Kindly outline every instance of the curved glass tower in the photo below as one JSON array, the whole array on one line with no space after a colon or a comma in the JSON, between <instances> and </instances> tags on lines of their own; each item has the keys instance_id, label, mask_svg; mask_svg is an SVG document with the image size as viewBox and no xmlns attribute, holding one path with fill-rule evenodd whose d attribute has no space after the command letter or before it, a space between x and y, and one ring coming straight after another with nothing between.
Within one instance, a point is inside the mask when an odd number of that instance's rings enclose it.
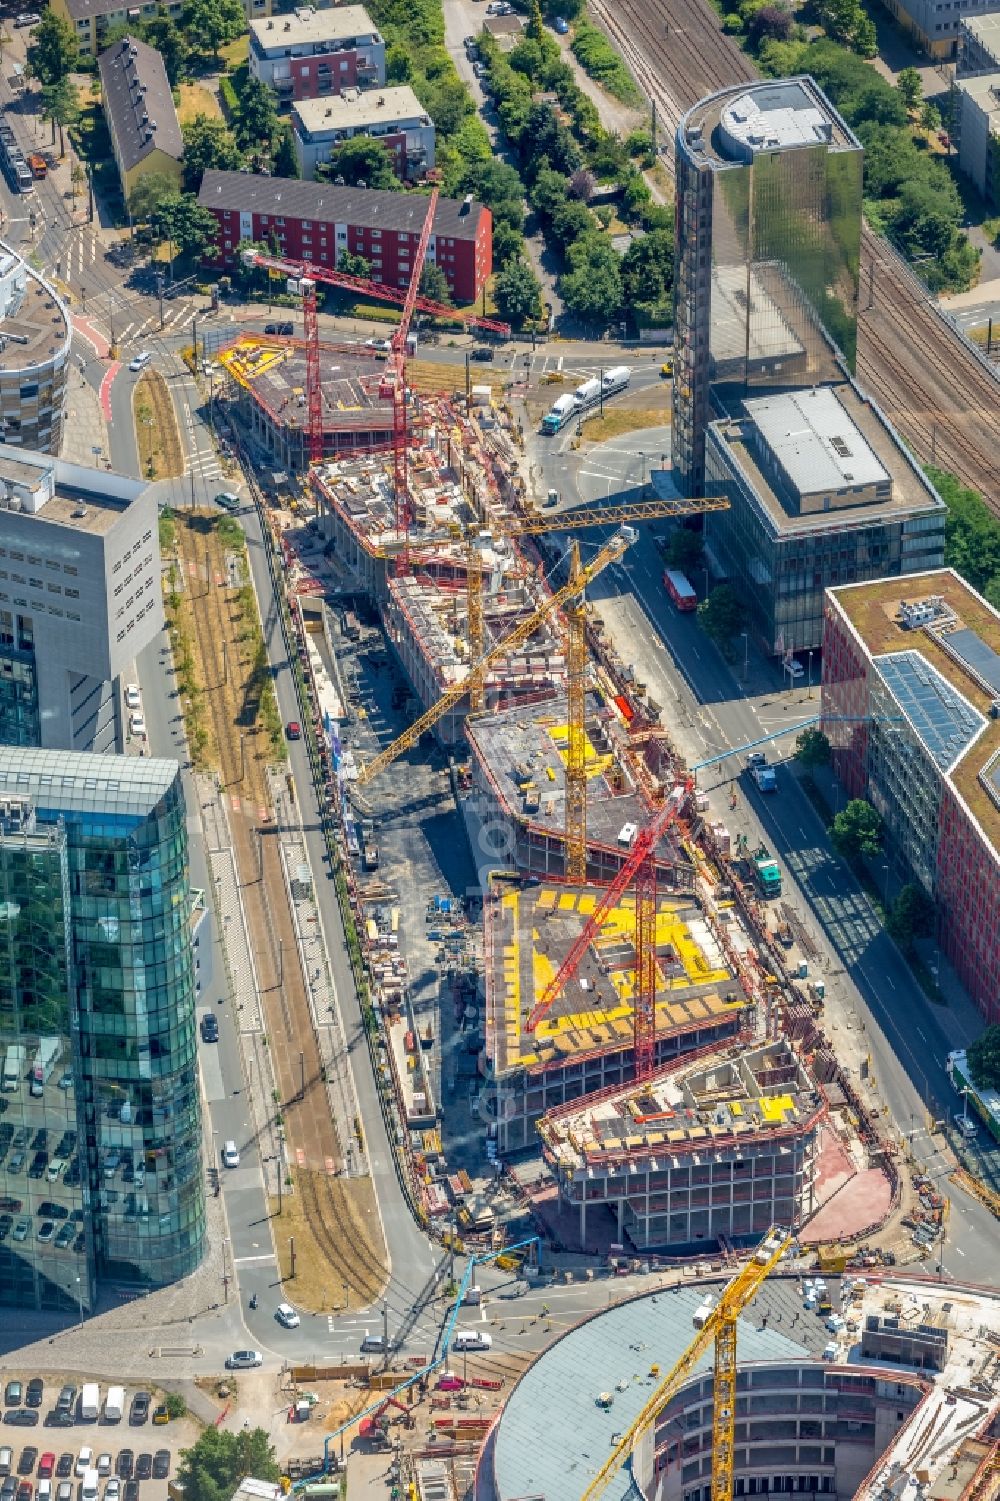
<instances>
[{"instance_id":1,"label":"curved glass tower","mask_svg":"<svg viewBox=\"0 0 1000 1501\"><path fill-rule=\"evenodd\" d=\"M188 879L185 807L178 767L173 761L8 749L0 766L0 1050L4 1104L0 1188L12 1220L0 1240L0 1299L90 1307L98 1278L152 1287L175 1281L197 1267L204 1251L205 1223L196 1045L192 896ZM34 900L43 885L52 899Z\"/></svg>"}]
</instances>

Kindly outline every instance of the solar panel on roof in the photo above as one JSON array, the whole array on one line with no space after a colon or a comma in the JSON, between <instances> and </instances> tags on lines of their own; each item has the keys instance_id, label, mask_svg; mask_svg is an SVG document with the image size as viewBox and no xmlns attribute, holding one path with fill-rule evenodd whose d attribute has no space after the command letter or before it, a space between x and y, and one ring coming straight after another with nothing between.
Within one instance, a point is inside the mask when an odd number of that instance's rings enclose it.
<instances>
[{"instance_id":1,"label":"solar panel on roof","mask_svg":"<svg viewBox=\"0 0 1000 1501\"><path fill-rule=\"evenodd\" d=\"M908 651L875 658L876 664L887 686L914 729L941 770L947 769L987 722L918 651Z\"/></svg>"},{"instance_id":2,"label":"solar panel on roof","mask_svg":"<svg viewBox=\"0 0 1000 1501\"><path fill-rule=\"evenodd\" d=\"M989 646L972 629L962 628L948 634L948 645L985 681L1000 694L1000 655Z\"/></svg>"}]
</instances>

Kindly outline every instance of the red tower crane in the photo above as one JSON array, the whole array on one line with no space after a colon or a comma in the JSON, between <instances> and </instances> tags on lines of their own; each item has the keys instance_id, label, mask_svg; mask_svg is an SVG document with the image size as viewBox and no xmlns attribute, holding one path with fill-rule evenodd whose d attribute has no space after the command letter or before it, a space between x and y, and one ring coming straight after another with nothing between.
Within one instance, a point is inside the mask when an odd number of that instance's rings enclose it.
<instances>
[{"instance_id":1,"label":"red tower crane","mask_svg":"<svg viewBox=\"0 0 1000 1501\"><path fill-rule=\"evenodd\" d=\"M392 385L394 478L397 529L405 529L409 502L407 464L406 344L414 311L460 319L469 326L509 337L511 330L508 323L459 310L419 294L419 285L434 220L439 189L433 188L406 290L306 262L300 262L254 250L243 252L244 263L298 279L302 291L306 364L306 386L309 464L318 464L323 458L322 402L316 293L317 282L358 292L365 296L402 305L401 320L391 339L386 370Z\"/></svg>"},{"instance_id":2,"label":"red tower crane","mask_svg":"<svg viewBox=\"0 0 1000 1501\"><path fill-rule=\"evenodd\" d=\"M637 837L630 855L606 890L559 969L546 987L527 1020L525 1030L534 1031L566 984L571 979L592 942L597 938L605 919L630 885L635 885L635 958L634 1031L635 1075L637 1080L647 1079L653 1070L655 1051L655 1000L656 978L655 941L656 907L656 845L678 816L694 785L690 777L672 790L663 807Z\"/></svg>"}]
</instances>

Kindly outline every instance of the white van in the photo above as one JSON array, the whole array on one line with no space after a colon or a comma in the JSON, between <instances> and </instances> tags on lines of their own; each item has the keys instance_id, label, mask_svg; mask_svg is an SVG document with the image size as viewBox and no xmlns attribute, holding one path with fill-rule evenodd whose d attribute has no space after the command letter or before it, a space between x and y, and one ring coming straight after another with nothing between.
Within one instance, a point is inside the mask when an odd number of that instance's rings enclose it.
<instances>
[{"instance_id":1,"label":"white van","mask_svg":"<svg viewBox=\"0 0 1000 1501\"><path fill-rule=\"evenodd\" d=\"M98 1383L87 1383L82 1388L80 1397L79 1414L80 1420L84 1422L95 1422L98 1418L101 1404L100 1389Z\"/></svg>"},{"instance_id":2,"label":"white van","mask_svg":"<svg viewBox=\"0 0 1000 1501\"><path fill-rule=\"evenodd\" d=\"M99 1476L96 1469L88 1468L84 1473L80 1483L79 1493L80 1501L97 1501L99 1486Z\"/></svg>"},{"instance_id":3,"label":"white van","mask_svg":"<svg viewBox=\"0 0 1000 1501\"><path fill-rule=\"evenodd\" d=\"M109 1388L104 1408L104 1418L106 1423L119 1423L122 1419L125 1402L125 1389L121 1386L113 1386Z\"/></svg>"},{"instance_id":4,"label":"white van","mask_svg":"<svg viewBox=\"0 0 1000 1501\"><path fill-rule=\"evenodd\" d=\"M224 1145L222 1152L222 1160L224 1165L228 1168L234 1168L238 1166L240 1161L239 1154L235 1141L231 1140L227 1140Z\"/></svg>"},{"instance_id":5,"label":"white van","mask_svg":"<svg viewBox=\"0 0 1000 1501\"><path fill-rule=\"evenodd\" d=\"M452 1349L457 1351L480 1350L488 1350L492 1348L492 1337L489 1333L476 1331L459 1331L452 1342Z\"/></svg>"}]
</instances>

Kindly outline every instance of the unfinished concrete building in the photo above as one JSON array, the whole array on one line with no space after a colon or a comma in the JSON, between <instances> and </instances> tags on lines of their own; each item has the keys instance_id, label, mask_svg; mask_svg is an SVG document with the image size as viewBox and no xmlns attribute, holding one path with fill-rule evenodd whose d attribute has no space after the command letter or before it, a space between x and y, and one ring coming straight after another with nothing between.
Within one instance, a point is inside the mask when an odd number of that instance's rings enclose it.
<instances>
[{"instance_id":1,"label":"unfinished concrete building","mask_svg":"<svg viewBox=\"0 0 1000 1501\"><path fill-rule=\"evenodd\" d=\"M242 424L282 468L294 473L308 469L309 453L305 347L303 341L243 335L217 354ZM324 453L331 455L392 444L392 397L373 353L362 345L322 345L320 350Z\"/></svg>"},{"instance_id":2,"label":"unfinished concrete building","mask_svg":"<svg viewBox=\"0 0 1000 1501\"><path fill-rule=\"evenodd\" d=\"M477 814L491 828L492 839L510 867L528 875L562 876L565 866L566 767L569 736L565 695L473 720L466 726ZM662 735L634 734L614 687L599 669L586 702L586 741L588 848L588 876L609 881L629 856L638 831L647 824L664 792L673 785L666 742ZM658 852L659 879L670 888L691 889L693 870L676 841L669 835L661 840Z\"/></svg>"},{"instance_id":3,"label":"unfinished concrete building","mask_svg":"<svg viewBox=\"0 0 1000 1501\"><path fill-rule=\"evenodd\" d=\"M547 1113L597 1091L625 1087L633 1077L633 1003L635 980L635 905L630 895L612 909L574 976L532 1031L529 1026L533 1010L595 909L601 893L587 887L495 878L485 905L485 1067L495 1112L500 1155L537 1148L536 1123ZM748 1026L750 1005L720 935L692 896L660 893L656 921L656 1058L659 1065L695 1050L730 1040Z\"/></svg>"},{"instance_id":4,"label":"unfinished concrete building","mask_svg":"<svg viewBox=\"0 0 1000 1501\"><path fill-rule=\"evenodd\" d=\"M781 1039L749 1050L731 1047L674 1067L633 1088L548 1112L539 1123L544 1159L554 1175L562 1200L578 1210L581 1245L586 1241L588 1213L607 1207L617 1216L618 1237L640 1251L688 1249L720 1241L745 1244L777 1223L797 1230L814 1210L818 1129L827 1111L821 1090L787 1042Z\"/></svg>"}]
</instances>

